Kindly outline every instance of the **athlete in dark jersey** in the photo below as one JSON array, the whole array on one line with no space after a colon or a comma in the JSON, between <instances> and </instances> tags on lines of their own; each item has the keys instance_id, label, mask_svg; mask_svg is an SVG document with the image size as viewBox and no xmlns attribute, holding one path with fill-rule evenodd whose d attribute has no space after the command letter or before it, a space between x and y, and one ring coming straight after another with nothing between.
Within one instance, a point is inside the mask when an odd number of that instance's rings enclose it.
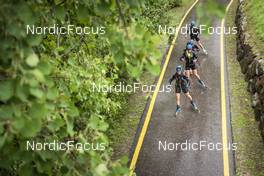
<instances>
[{"instance_id":1,"label":"athlete in dark jersey","mask_svg":"<svg viewBox=\"0 0 264 176\"><path fill-rule=\"evenodd\" d=\"M199 84L200 84L204 87L206 87L204 82L201 80L196 67L196 64L198 60L197 56L193 51L192 45L188 44L190 45L187 45L187 49L185 49L183 54L180 59L180 60L185 62L185 74L189 79L190 77L190 71L192 71L192 72L198 80Z\"/></svg>"},{"instance_id":2,"label":"athlete in dark jersey","mask_svg":"<svg viewBox=\"0 0 264 176\"><path fill-rule=\"evenodd\" d=\"M192 21L190 25L189 26L187 33L190 34L190 38L191 40L195 40L198 44L203 50L203 51L206 55L208 54L201 42L199 37L200 31L200 29L195 25L195 21Z\"/></svg>"},{"instance_id":3,"label":"athlete in dark jersey","mask_svg":"<svg viewBox=\"0 0 264 176\"><path fill-rule=\"evenodd\" d=\"M190 100L192 107L196 110L198 110L198 108L196 104L194 102L192 97L189 92L189 81L188 77L185 76L182 71L182 67L181 66L177 66L176 69L176 73L170 78L169 83L171 84L175 79L175 84L176 102L176 109L175 113L176 117L177 115L181 110L180 103L180 94L182 91L189 100Z\"/></svg>"}]
</instances>

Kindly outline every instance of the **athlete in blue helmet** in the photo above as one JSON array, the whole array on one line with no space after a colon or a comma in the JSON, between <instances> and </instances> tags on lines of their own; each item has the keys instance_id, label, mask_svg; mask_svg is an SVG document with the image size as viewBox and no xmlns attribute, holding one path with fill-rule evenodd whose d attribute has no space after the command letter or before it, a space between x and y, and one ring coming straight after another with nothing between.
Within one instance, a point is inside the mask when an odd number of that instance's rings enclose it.
<instances>
[{"instance_id":1,"label":"athlete in blue helmet","mask_svg":"<svg viewBox=\"0 0 264 176\"><path fill-rule=\"evenodd\" d=\"M198 44L203 50L203 51L206 55L208 54L201 42L199 37L200 31L200 30L196 25L195 21L191 21L191 22L188 29L187 33L190 34L190 39L196 41Z\"/></svg>"},{"instance_id":2,"label":"athlete in blue helmet","mask_svg":"<svg viewBox=\"0 0 264 176\"><path fill-rule=\"evenodd\" d=\"M182 68L180 65L176 67L176 73L170 78L169 83L171 84L175 79L175 84L176 102L176 109L175 113L176 117L181 110L180 103L180 93L183 92L188 99L189 99L191 104L194 109L195 110L199 111L198 107L197 106L194 102L192 97L189 92L189 87L190 83L188 77L186 77L183 73Z\"/></svg>"},{"instance_id":3,"label":"athlete in blue helmet","mask_svg":"<svg viewBox=\"0 0 264 176\"><path fill-rule=\"evenodd\" d=\"M193 52L193 48L191 44L188 44L185 50L184 51L183 55L181 56L180 60L185 62L185 75L189 78L190 78L190 74L191 70L192 72L198 80L198 83L205 88L206 88L206 87L205 83L201 80L196 67L196 62L197 64L198 59L197 55Z\"/></svg>"}]
</instances>

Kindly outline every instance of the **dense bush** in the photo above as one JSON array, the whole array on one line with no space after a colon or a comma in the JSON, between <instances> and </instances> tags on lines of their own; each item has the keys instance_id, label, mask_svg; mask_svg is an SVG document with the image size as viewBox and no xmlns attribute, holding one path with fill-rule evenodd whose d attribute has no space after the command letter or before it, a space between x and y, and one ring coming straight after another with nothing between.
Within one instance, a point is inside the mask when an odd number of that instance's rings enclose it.
<instances>
[{"instance_id":1,"label":"dense bush","mask_svg":"<svg viewBox=\"0 0 264 176\"><path fill-rule=\"evenodd\" d=\"M169 24L169 20L164 13L171 9L179 6L182 4L182 0L168 0L162 1L150 0L146 2L145 10L144 8L142 15L144 18L145 19L149 21L145 24L147 24L147 28L153 32L157 32L158 27L159 25L163 26L167 24Z\"/></svg>"},{"instance_id":2,"label":"dense bush","mask_svg":"<svg viewBox=\"0 0 264 176\"><path fill-rule=\"evenodd\" d=\"M120 81L127 83L139 78L144 69L156 75L160 70L156 60L160 55L155 47L158 41L154 35L147 31L145 27L156 23L149 24L152 18L159 16L160 10L178 5L178 1L171 0L158 2L152 0L146 2L131 0L124 1L114 0L109 1L59 0L45 0L23 1L8 0L1 3L0 12L1 37L0 48L0 170L0 175L122 175L128 172L126 165L127 160L111 161L111 150L108 146L109 142L106 132L109 126L108 122L113 123L115 116L119 111L126 95L121 93L101 93L92 91L93 84L112 85ZM106 143L106 150L100 151L88 151L74 150L57 152L48 150L42 151L26 151L26 141L49 142L55 141L61 142L71 140L75 142ZM105 27L105 34L78 35L74 34L64 35L32 35L26 33L26 25L34 25L39 26L51 26L56 23L60 26L65 26L69 24L79 26ZM145 20L135 22L138 15L144 12Z\"/></svg>"}]
</instances>

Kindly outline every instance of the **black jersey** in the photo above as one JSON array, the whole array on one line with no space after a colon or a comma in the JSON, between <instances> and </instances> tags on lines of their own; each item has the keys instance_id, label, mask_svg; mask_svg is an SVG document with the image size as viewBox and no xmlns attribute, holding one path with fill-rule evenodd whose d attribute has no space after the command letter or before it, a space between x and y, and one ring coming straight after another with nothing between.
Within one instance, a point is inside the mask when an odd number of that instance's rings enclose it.
<instances>
[{"instance_id":1,"label":"black jersey","mask_svg":"<svg viewBox=\"0 0 264 176\"><path fill-rule=\"evenodd\" d=\"M170 79L169 81L171 85L172 81L176 80L175 81L175 87L182 87L182 88L190 86L189 85L189 81L188 77L187 77L183 74L181 74L175 73Z\"/></svg>"},{"instance_id":2,"label":"black jersey","mask_svg":"<svg viewBox=\"0 0 264 176\"><path fill-rule=\"evenodd\" d=\"M200 33L200 29L198 27L191 25L189 26L191 27L189 27L187 32L189 33L191 38L193 38L198 37Z\"/></svg>"},{"instance_id":3,"label":"black jersey","mask_svg":"<svg viewBox=\"0 0 264 176\"><path fill-rule=\"evenodd\" d=\"M191 50L192 51L185 49L183 54L181 58L179 59L185 61L186 65L195 65L196 60L198 59L196 54Z\"/></svg>"}]
</instances>

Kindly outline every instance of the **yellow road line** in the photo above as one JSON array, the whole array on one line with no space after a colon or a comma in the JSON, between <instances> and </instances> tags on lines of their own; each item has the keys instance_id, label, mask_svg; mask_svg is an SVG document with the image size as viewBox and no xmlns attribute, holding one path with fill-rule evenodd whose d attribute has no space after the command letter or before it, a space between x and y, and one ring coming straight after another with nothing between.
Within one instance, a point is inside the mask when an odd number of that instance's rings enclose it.
<instances>
[{"instance_id":1,"label":"yellow road line","mask_svg":"<svg viewBox=\"0 0 264 176\"><path fill-rule=\"evenodd\" d=\"M225 176L229 176L229 161L227 145L228 141L227 134L227 123L226 100L225 81L225 61L224 38L224 34L225 18L223 18L221 22L221 26L222 30L221 32L220 51L220 66L221 74L220 72L221 90L221 103L222 121L222 134L223 152L223 167L224 171L223 175ZM226 8L226 13L227 13L233 1L234 0L231 0Z\"/></svg>"},{"instance_id":2,"label":"yellow road line","mask_svg":"<svg viewBox=\"0 0 264 176\"><path fill-rule=\"evenodd\" d=\"M158 93L168 64L174 47L174 43L175 43L178 36L179 30L178 30L177 30L175 34L175 36L170 47L167 55L161 72L158 80L157 85L154 92L149 106L145 120L141 131L140 134L135 150L130 164L130 175L133 175L133 172L135 168L138 158L140 152L144 139L151 117L152 113L156 98ZM180 23L178 26L178 29L182 26L183 23L189 13L199 0L196 0L188 10L185 14Z\"/></svg>"}]
</instances>

